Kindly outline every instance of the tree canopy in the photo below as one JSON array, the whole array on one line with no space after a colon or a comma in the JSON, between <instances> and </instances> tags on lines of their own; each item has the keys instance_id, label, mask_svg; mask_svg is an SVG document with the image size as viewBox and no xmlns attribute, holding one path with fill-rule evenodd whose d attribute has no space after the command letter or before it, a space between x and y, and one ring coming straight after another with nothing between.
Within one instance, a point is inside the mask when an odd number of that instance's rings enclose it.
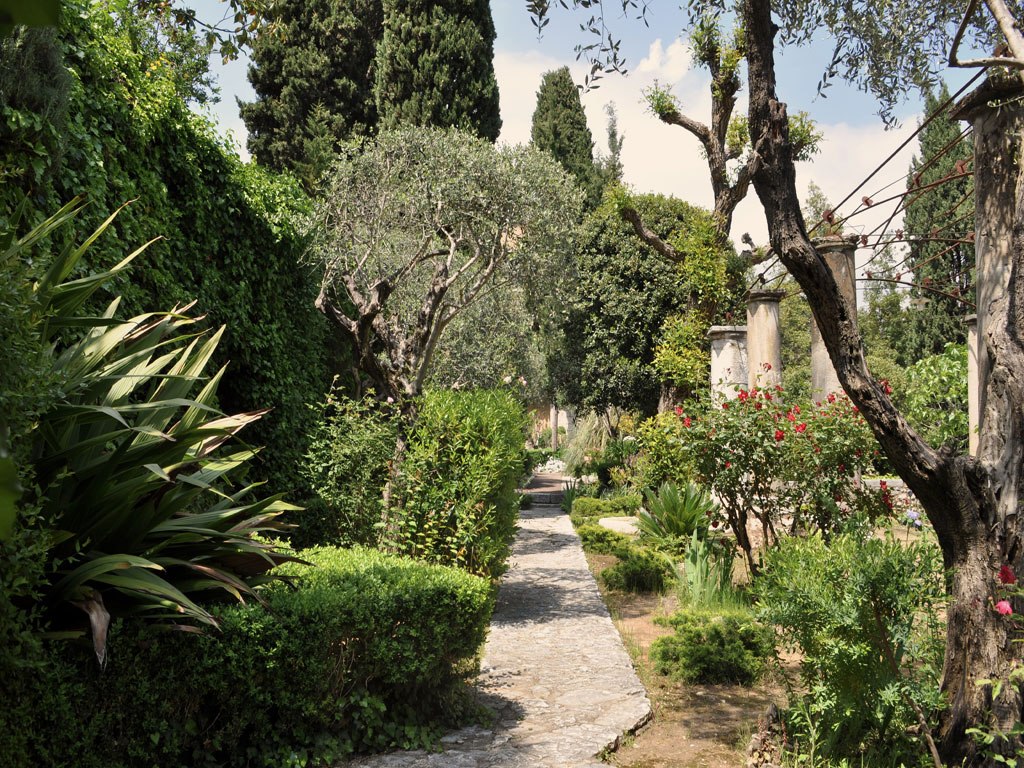
<instances>
[{"instance_id":1,"label":"tree canopy","mask_svg":"<svg viewBox=\"0 0 1024 768\"><path fill-rule=\"evenodd\" d=\"M329 182L312 221L310 259L323 275L318 305L356 349L357 366L380 396L402 399L420 394L440 338L449 324L469 306L506 285L531 283L559 262L559 254L567 252L580 201L571 180L549 156L531 148L497 147L458 130L410 128L381 133L375 141L344 151L328 177Z\"/></svg>"},{"instance_id":2,"label":"tree canopy","mask_svg":"<svg viewBox=\"0 0 1024 768\"><path fill-rule=\"evenodd\" d=\"M384 0L384 31L377 53L375 85L376 101L382 129L389 129L404 125L455 127L493 141L497 139L501 126L497 83L493 67L495 30L488 0L443 0L439 2L424 0Z\"/></svg>"},{"instance_id":3,"label":"tree canopy","mask_svg":"<svg viewBox=\"0 0 1024 768\"><path fill-rule=\"evenodd\" d=\"M602 177L595 165L593 151L594 143L577 89L573 81L568 66L544 74L537 95L537 101L531 124L531 141L534 146L549 153L575 178L581 189L585 191L589 206L594 207L600 200L602 188Z\"/></svg>"},{"instance_id":4,"label":"tree canopy","mask_svg":"<svg viewBox=\"0 0 1024 768\"><path fill-rule=\"evenodd\" d=\"M357 0L341 3L330 0L288 0L280 4L275 17L278 27L275 32L257 35L251 46L252 63L248 72L257 100L239 105L247 128L249 150L260 164L276 170L293 172L309 186L317 181L344 140L374 132L377 121L373 69L378 44L383 32L382 0Z\"/></svg>"},{"instance_id":5,"label":"tree canopy","mask_svg":"<svg viewBox=\"0 0 1024 768\"><path fill-rule=\"evenodd\" d=\"M972 311L966 301L974 295L974 245L965 241L974 231L973 186L968 170L974 149L967 139L960 139L961 128L943 112L925 126L919 135L919 155L914 158L909 169L907 183L908 194L903 227L909 243L906 267L896 269L912 272L913 277L904 335L898 348L901 362L906 365L943 351L947 343L961 344L966 341L966 315ZM950 97L944 84L937 94L928 93L925 100L925 114L930 115Z\"/></svg>"}]
</instances>

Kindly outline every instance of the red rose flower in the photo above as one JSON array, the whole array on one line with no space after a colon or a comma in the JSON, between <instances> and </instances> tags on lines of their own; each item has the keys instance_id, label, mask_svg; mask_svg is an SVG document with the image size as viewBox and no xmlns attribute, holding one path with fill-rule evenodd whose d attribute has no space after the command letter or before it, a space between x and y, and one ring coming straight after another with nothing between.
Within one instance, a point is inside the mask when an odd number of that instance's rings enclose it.
<instances>
[{"instance_id":1,"label":"red rose flower","mask_svg":"<svg viewBox=\"0 0 1024 768\"><path fill-rule=\"evenodd\" d=\"M1000 583L1007 585L1015 584L1017 580L1014 572L1010 565L1005 564L1000 568L998 576Z\"/></svg>"},{"instance_id":2,"label":"red rose flower","mask_svg":"<svg viewBox=\"0 0 1024 768\"><path fill-rule=\"evenodd\" d=\"M774 434L774 437L777 442L781 442L784 439L785 435L783 431L779 429L777 429Z\"/></svg>"},{"instance_id":3,"label":"red rose flower","mask_svg":"<svg viewBox=\"0 0 1024 768\"><path fill-rule=\"evenodd\" d=\"M807 427L806 423L799 423L801 424L796 424L794 428L797 433L803 433L806 431Z\"/></svg>"}]
</instances>

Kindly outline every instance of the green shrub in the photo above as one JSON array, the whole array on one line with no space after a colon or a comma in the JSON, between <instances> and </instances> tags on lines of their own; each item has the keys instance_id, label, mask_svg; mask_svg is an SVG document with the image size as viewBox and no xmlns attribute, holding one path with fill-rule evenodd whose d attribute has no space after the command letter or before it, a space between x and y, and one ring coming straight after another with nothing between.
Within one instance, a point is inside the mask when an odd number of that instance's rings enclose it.
<instances>
[{"instance_id":1,"label":"green shrub","mask_svg":"<svg viewBox=\"0 0 1024 768\"><path fill-rule=\"evenodd\" d=\"M329 764L353 752L434 745L443 728L461 721L469 710L462 682L471 672L492 611L492 589L486 581L459 571L357 548L352 550L312 549L305 553L314 568L292 564L281 570L296 580L297 588L277 584L266 596L268 605L224 606L217 610L222 632L200 636L184 633L155 633L136 623L119 623L111 633L112 654L106 670L99 673L87 652L64 644L53 647L53 659L44 674L19 677L14 690L35 698L34 721L12 723L20 752L3 752L14 768L40 765L97 768L140 766L289 766Z\"/></svg>"},{"instance_id":2,"label":"green shrub","mask_svg":"<svg viewBox=\"0 0 1024 768\"><path fill-rule=\"evenodd\" d=\"M967 445L969 434L967 399L967 377L968 355L966 344L947 343L943 352L922 359L906 369L907 379L914 384L907 387L904 398L906 405L905 412L909 421L930 444L937 447L949 443L961 451Z\"/></svg>"},{"instance_id":3,"label":"green shrub","mask_svg":"<svg viewBox=\"0 0 1024 768\"><path fill-rule=\"evenodd\" d=\"M301 548L320 545L348 546L355 544L373 545L380 539L383 514L383 489L389 478L389 463L394 457L397 438L396 416L383 404L369 400L355 401L333 391L317 409L317 424L312 434L303 473L317 497L306 505L306 509L288 518L298 526L291 536L292 545Z\"/></svg>"},{"instance_id":4,"label":"green shrub","mask_svg":"<svg viewBox=\"0 0 1024 768\"><path fill-rule=\"evenodd\" d=\"M630 592L649 592L664 593L675 578L675 567L672 561L660 553L634 547L620 554L624 555L619 563L601 572L602 580L609 589Z\"/></svg>"},{"instance_id":5,"label":"green shrub","mask_svg":"<svg viewBox=\"0 0 1024 768\"><path fill-rule=\"evenodd\" d=\"M606 517L630 516L635 514L640 507L640 497L636 495L626 495L608 499L584 497L575 498L572 505L571 519L574 526L578 527Z\"/></svg>"},{"instance_id":6,"label":"green shrub","mask_svg":"<svg viewBox=\"0 0 1024 768\"><path fill-rule=\"evenodd\" d=\"M571 514L576 498L595 498L599 495L600 491L599 487L595 484L585 483L581 480L577 479L571 479L563 482L563 492L560 507L567 514Z\"/></svg>"},{"instance_id":7,"label":"green shrub","mask_svg":"<svg viewBox=\"0 0 1024 768\"><path fill-rule=\"evenodd\" d=\"M774 652L774 638L771 629L758 624L750 613L742 610L714 611L687 608L679 611L663 622L675 628L675 635L656 639L649 650L657 672L692 683L736 683L752 686L765 671L766 661Z\"/></svg>"},{"instance_id":8,"label":"green shrub","mask_svg":"<svg viewBox=\"0 0 1024 768\"><path fill-rule=\"evenodd\" d=\"M707 491L691 483L687 484L682 492L672 483L664 482L656 494L646 490L646 510L642 509L637 513L637 525L640 538L672 553L679 553L689 545L692 537L706 538L712 517L718 512L718 506Z\"/></svg>"},{"instance_id":9,"label":"green shrub","mask_svg":"<svg viewBox=\"0 0 1024 768\"><path fill-rule=\"evenodd\" d=\"M408 444L401 467L394 507L389 512L387 540L397 551L434 563L459 566L474 574L497 578L503 571L518 515L519 500L516 488L521 475L527 419L522 407L507 391L481 390L472 392L430 391L421 401L417 420L408 437Z\"/></svg>"},{"instance_id":10,"label":"green shrub","mask_svg":"<svg viewBox=\"0 0 1024 768\"><path fill-rule=\"evenodd\" d=\"M944 642L940 619L944 598L943 571L939 550L932 541L905 544L889 536L882 541L863 532L840 535L827 544L820 536L785 540L768 556L763 573L754 584L763 621L778 626L784 647L800 651L804 657L801 672L806 693L793 710L804 710L819 737L823 755L839 757L871 752L880 755L923 753L923 744L913 745L916 717L907 700L913 700L926 713L936 713L944 703L938 688Z\"/></svg>"},{"instance_id":11,"label":"green shrub","mask_svg":"<svg viewBox=\"0 0 1024 768\"><path fill-rule=\"evenodd\" d=\"M609 529L597 524L587 524L579 527L576 532L580 537L584 550L596 554L613 555L621 559L625 558L633 547L632 540L629 536Z\"/></svg>"},{"instance_id":12,"label":"green shrub","mask_svg":"<svg viewBox=\"0 0 1024 768\"><path fill-rule=\"evenodd\" d=\"M638 440L640 451L637 461L637 483L644 488L657 488L663 483L668 482L683 485L690 481L695 475L690 454L684 443L687 428L684 426L685 414L681 413L664 412L644 421L638 427Z\"/></svg>"}]
</instances>

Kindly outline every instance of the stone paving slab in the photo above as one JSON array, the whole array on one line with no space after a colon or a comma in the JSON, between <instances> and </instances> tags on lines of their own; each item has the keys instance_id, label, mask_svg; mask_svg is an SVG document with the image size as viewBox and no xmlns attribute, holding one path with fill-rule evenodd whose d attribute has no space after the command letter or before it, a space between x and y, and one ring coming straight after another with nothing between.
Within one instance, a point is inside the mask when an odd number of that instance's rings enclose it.
<instances>
[{"instance_id":1,"label":"stone paving slab","mask_svg":"<svg viewBox=\"0 0 1024 768\"><path fill-rule=\"evenodd\" d=\"M621 736L643 726L651 716L650 702L602 600L568 517L556 506L538 505L522 512L508 571L502 580L477 684L478 699L496 713L492 728L470 727L444 737L440 754L417 751L370 756L351 761L348 766L363 768L590 768L603 765L596 756L616 745Z\"/></svg>"}]
</instances>

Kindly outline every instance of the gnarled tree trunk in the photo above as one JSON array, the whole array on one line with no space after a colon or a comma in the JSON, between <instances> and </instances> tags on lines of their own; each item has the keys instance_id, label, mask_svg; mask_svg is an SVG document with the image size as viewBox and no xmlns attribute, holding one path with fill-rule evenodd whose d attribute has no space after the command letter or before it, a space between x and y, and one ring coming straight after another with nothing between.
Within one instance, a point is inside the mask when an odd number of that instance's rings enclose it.
<instances>
[{"instance_id":1,"label":"gnarled tree trunk","mask_svg":"<svg viewBox=\"0 0 1024 768\"><path fill-rule=\"evenodd\" d=\"M1007 290L977 310L985 315L984 339L991 365L978 457L956 456L930 448L912 429L868 371L854 311L809 239L800 211L785 105L777 100L773 59L775 27L771 19L770 0L744 0L750 93L750 133L761 161L752 182L765 210L772 248L805 291L841 382L866 419L895 468L921 502L937 534L948 570L950 602L943 687L950 703L938 733L943 759L952 765L985 763L966 729L977 726L1007 730L1022 719L1021 692L1008 684L993 702L993 688L980 680L1006 680L1023 654L1013 622L994 611L999 567L1008 563L1019 573L1024 562L1019 508L1024 409L1024 279L1017 279L1024 262L1024 203L1018 187L1016 206L1004 214L1014 218ZM1014 739L994 746L1008 755L1021 743Z\"/></svg>"}]
</instances>

